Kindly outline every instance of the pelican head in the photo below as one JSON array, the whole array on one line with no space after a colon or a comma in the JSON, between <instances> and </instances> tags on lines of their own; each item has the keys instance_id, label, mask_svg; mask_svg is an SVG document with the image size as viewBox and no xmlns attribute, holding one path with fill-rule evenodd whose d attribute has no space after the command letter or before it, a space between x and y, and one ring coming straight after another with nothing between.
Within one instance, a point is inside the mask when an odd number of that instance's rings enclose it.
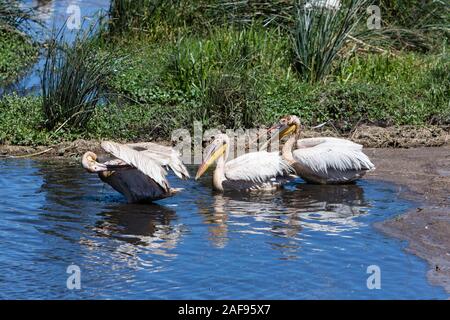
<instances>
[{"instance_id":1,"label":"pelican head","mask_svg":"<svg viewBox=\"0 0 450 320\"><path fill-rule=\"evenodd\" d=\"M87 170L89 172L93 173L100 172L108 170L107 169L105 165L97 162L97 156L95 153L88 151L82 157L82 164L83 168Z\"/></svg>"},{"instance_id":2,"label":"pelican head","mask_svg":"<svg viewBox=\"0 0 450 320\"><path fill-rule=\"evenodd\" d=\"M269 131L271 135L269 141L273 141L277 136L280 140L286 136L288 136L294 133L297 134L300 132L301 123L298 117L294 115L289 115L281 118L278 123L271 128L270 127Z\"/></svg>"},{"instance_id":3,"label":"pelican head","mask_svg":"<svg viewBox=\"0 0 450 320\"><path fill-rule=\"evenodd\" d=\"M229 139L227 135L223 134L220 134L213 138L212 143L207 147L205 151L205 155L204 159L197 172L195 179L199 179L207 170L213 163L223 155L226 154L227 148L229 144Z\"/></svg>"}]
</instances>

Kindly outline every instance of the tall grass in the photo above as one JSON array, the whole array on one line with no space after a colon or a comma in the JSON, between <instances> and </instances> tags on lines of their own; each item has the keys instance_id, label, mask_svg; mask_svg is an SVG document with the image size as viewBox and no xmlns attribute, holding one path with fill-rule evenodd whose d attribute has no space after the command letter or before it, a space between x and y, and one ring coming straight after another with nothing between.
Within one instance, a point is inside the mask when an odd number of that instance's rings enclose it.
<instances>
[{"instance_id":1,"label":"tall grass","mask_svg":"<svg viewBox=\"0 0 450 320\"><path fill-rule=\"evenodd\" d=\"M160 40L174 40L179 32L189 32L204 31L210 23L209 11L207 3L212 2L208 0L112 0L110 5L109 14L109 37L127 36L138 37L144 36L149 39Z\"/></svg>"},{"instance_id":2,"label":"tall grass","mask_svg":"<svg viewBox=\"0 0 450 320\"><path fill-rule=\"evenodd\" d=\"M325 7L315 7L307 6L307 1L300 1L297 5L295 27L293 33L294 68L305 81L312 83L322 81L329 73L333 63L344 44L348 34L352 31L362 17L365 16L363 10L367 4L367 0L349 0L343 2L340 9L329 9Z\"/></svg>"},{"instance_id":3,"label":"tall grass","mask_svg":"<svg viewBox=\"0 0 450 320\"><path fill-rule=\"evenodd\" d=\"M449 19L450 7L448 1L442 0L379 0L374 3L381 7L383 21L385 25L394 25L414 29L418 29L430 26L448 25Z\"/></svg>"},{"instance_id":4,"label":"tall grass","mask_svg":"<svg viewBox=\"0 0 450 320\"><path fill-rule=\"evenodd\" d=\"M49 129L61 128L65 126L78 129L85 127L99 101L108 94L107 81L113 75L116 64L120 64L120 60L114 53L98 52L98 46L92 38L94 27L90 27L87 31L80 31L71 44L65 40L61 30L48 45L45 57L45 64L41 80L42 96L43 101L42 106L46 118L45 127Z\"/></svg>"},{"instance_id":5,"label":"tall grass","mask_svg":"<svg viewBox=\"0 0 450 320\"><path fill-rule=\"evenodd\" d=\"M211 3L207 7L210 12L210 16L214 24L223 22L236 25L248 25L258 21L264 26L287 26L292 22L293 18L295 0L274 0L270 1L250 0L245 1L239 0L231 0L219 1L210 1Z\"/></svg>"},{"instance_id":6,"label":"tall grass","mask_svg":"<svg viewBox=\"0 0 450 320\"><path fill-rule=\"evenodd\" d=\"M360 29L356 35L357 38L369 44L392 51L406 51L425 52L432 51L437 52L447 44L450 34L450 8L448 1L436 0L379 0L372 3L381 7L381 29L375 30L369 30L362 24Z\"/></svg>"},{"instance_id":7,"label":"tall grass","mask_svg":"<svg viewBox=\"0 0 450 320\"><path fill-rule=\"evenodd\" d=\"M131 32L138 31L143 32L151 25L158 11L158 8L165 2L162 0L112 0L110 5L109 14L109 31L111 35L123 35Z\"/></svg>"},{"instance_id":8,"label":"tall grass","mask_svg":"<svg viewBox=\"0 0 450 320\"><path fill-rule=\"evenodd\" d=\"M214 28L206 39L200 39L193 37L182 39L176 46L169 69L172 74L171 79L173 86L189 94L199 97L202 103L202 107L196 117L207 125L222 124L229 128L248 127L254 126L260 122L263 115L258 102L265 76L283 65L286 60L284 54L287 46L285 42L279 39L280 33L276 30L265 30L255 25L251 25L247 28L225 27L227 28Z\"/></svg>"}]
</instances>

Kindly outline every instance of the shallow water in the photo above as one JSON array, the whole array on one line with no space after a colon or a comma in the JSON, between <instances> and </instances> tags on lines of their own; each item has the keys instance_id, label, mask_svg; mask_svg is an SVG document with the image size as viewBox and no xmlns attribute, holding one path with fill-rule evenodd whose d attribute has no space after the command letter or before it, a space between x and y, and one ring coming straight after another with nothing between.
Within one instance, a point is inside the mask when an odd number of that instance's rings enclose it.
<instances>
[{"instance_id":1,"label":"shallow water","mask_svg":"<svg viewBox=\"0 0 450 320\"><path fill-rule=\"evenodd\" d=\"M24 0L22 5L26 8L32 8L36 10L37 18L42 22L42 26L33 23L29 32L35 42L43 43L54 36L55 31L59 32L71 15L73 11L71 11L70 6L76 6L80 9L81 29L84 30L97 21L100 15L105 15L110 5L110 0ZM43 54L41 53L36 62L22 77L15 82L5 87L0 88L0 97L5 94L12 93L16 93L20 95L35 94L39 94L41 87L40 83L45 61ZM63 28L65 40L71 42L74 38L79 30L75 29Z\"/></svg>"},{"instance_id":2,"label":"shallow water","mask_svg":"<svg viewBox=\"0 0 450 320\"><path fill-rule=\"evenodd\" d=\"M152 205L128 205L122 197L92 174L85 173L76 161L0 160L0 294L0 298L67 298L184 299L199 298L273 299L360 298L448 298L443 290L426 283L426 263L403 251L404 243L386 237L374 230L372 224L405 211L411 204L397 198L391 185L365 180L349 186L315 186L303 184L301 180L289 184L286 189L269 194L236 194L220 195L211 193L209 176L198 182L192 180L182 181L170 176L172 186L186 188L183 193ZM66 268L73 263L81 268L81 290L68 290ZM369 265L378 265L381 270L381 290L369 290L366 284Z\"/></svg>"}]
</instances>

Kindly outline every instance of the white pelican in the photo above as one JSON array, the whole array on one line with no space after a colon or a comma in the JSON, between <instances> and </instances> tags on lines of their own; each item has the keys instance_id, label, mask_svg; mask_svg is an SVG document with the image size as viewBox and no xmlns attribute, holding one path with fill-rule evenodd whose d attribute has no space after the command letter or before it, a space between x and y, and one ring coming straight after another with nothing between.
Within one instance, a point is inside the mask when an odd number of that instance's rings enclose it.
<instances>
[{"instance_id":1,"label":"white pelican","mask_svg":"<svg viewBox=\"0 0 450 320\"><path fill-rule=\"evenodd\" d=\"M360 178L367 172L375 169L375 167L368 157L362 151L362 145L344 139L328 137L324 137L299 139L300 133L300 121L298 117L291 115L282 118L278 124L271 129L273 133L271 140L278 136L281 139L286 136L290 136L282 149L282 156L294 169L298 175L306 181L311 183L322 184L333 184L348 183Z\"/></svg>"},{"instance_id":2,"label":"white pelican","mask_svg":"<svg viewBox=\"0 0 450 320\"><path fill-rule=\"evenodd\" d=\"M82 165L89 173L98 173L100 179L125 196L128 202L148 202L165 198L172 196L181 190L179 189L170 188L169 184L166 178L167 171L163 167L168 167L180 178L188 178L189 174L179 157L178 152L171 148L151 143L122 144L106 141L100 145L104 150L117 158L113 160L102 163L97 162L97 155L92 152L86 152L82 158Z\"/></svg>"},{"instance_id":3,"label":"white pelican","mask_svg":"<svg viewBox=\"0 0 450 320\"><path fill-rule=\"evenodd\" d=\"M287 162L282 159L278 152L268 152L264 151L247 153L227 162L230 146L229 137L224 134L219 134L207 148L204 160L200 166L196 175L196 179L203 175L210 166L217 160L216 168L213 174L213 189L217 191L236 190L247 191L276 189L286 182L286 176L291 169Z\"/></svg>"}]
</instances>

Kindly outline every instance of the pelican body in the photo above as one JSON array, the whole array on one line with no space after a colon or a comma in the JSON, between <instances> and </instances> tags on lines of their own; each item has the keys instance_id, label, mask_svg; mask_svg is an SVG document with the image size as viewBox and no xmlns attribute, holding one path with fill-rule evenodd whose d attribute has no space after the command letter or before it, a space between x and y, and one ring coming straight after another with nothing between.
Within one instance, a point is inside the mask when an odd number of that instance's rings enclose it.
<instances>
[{"instance_id":1,"label":"pelican body","mask_svg":"<svg viewBox=\"0 0 450 320\"><path fill-rule=\"evenodd\" d=\"M294 169L297 175L308 182L318 184L340 184L352 182L364 176L366 173L375 169L375 167L368 157L362 151L362 145L344 139L328 137L324 137L299 139L300 133L300 122L297 116L288 116L281 119L278 125L275 126L270 130L275 131L271 138L278 137L281 139L287 135L289 138L282 148L282 156Z\"/></svg>"},{"instance_id":2,"label":"pelican body","mask_svg":"<svg viewBox=\"0 0 450 320\"><path fill-rule=\"evenodd\" d=\"M166 178L167 173L164 167L168 167L180 178L188 178L189 174L179 157L178 153L170 147L161 146L153 143L122 144L106 141L101 144L102 149L115 157L115 159L102 163L97 162L97 155L92 152L86 152L82 158L82 165L89 173L97 173L100 179L108 184L114 189L123 195L129 203L138 202L150 202L172 196L181 190L170 188L169 184Z\"/></svg>"},{"instance_id":3,"label":"pelican body","mask_svg":"<svg viewBox=\"0 0 450 320\"><path fill-rule=\"evenodd\" d=\"M282 159L278 152L268 152L264 151L247 153L232 160L227 161L229 154L230 144L228 135L220 134L213 141L206 150L204 161L200 166L196 175L196 179L201 177L213 163L217 161L217 164L213 174L213 189L221 192L230 190L245 191L272 190L281 187L283 183L287 182L287 174L291 169L287 162Z\"/></svg>"}]
</instances>

